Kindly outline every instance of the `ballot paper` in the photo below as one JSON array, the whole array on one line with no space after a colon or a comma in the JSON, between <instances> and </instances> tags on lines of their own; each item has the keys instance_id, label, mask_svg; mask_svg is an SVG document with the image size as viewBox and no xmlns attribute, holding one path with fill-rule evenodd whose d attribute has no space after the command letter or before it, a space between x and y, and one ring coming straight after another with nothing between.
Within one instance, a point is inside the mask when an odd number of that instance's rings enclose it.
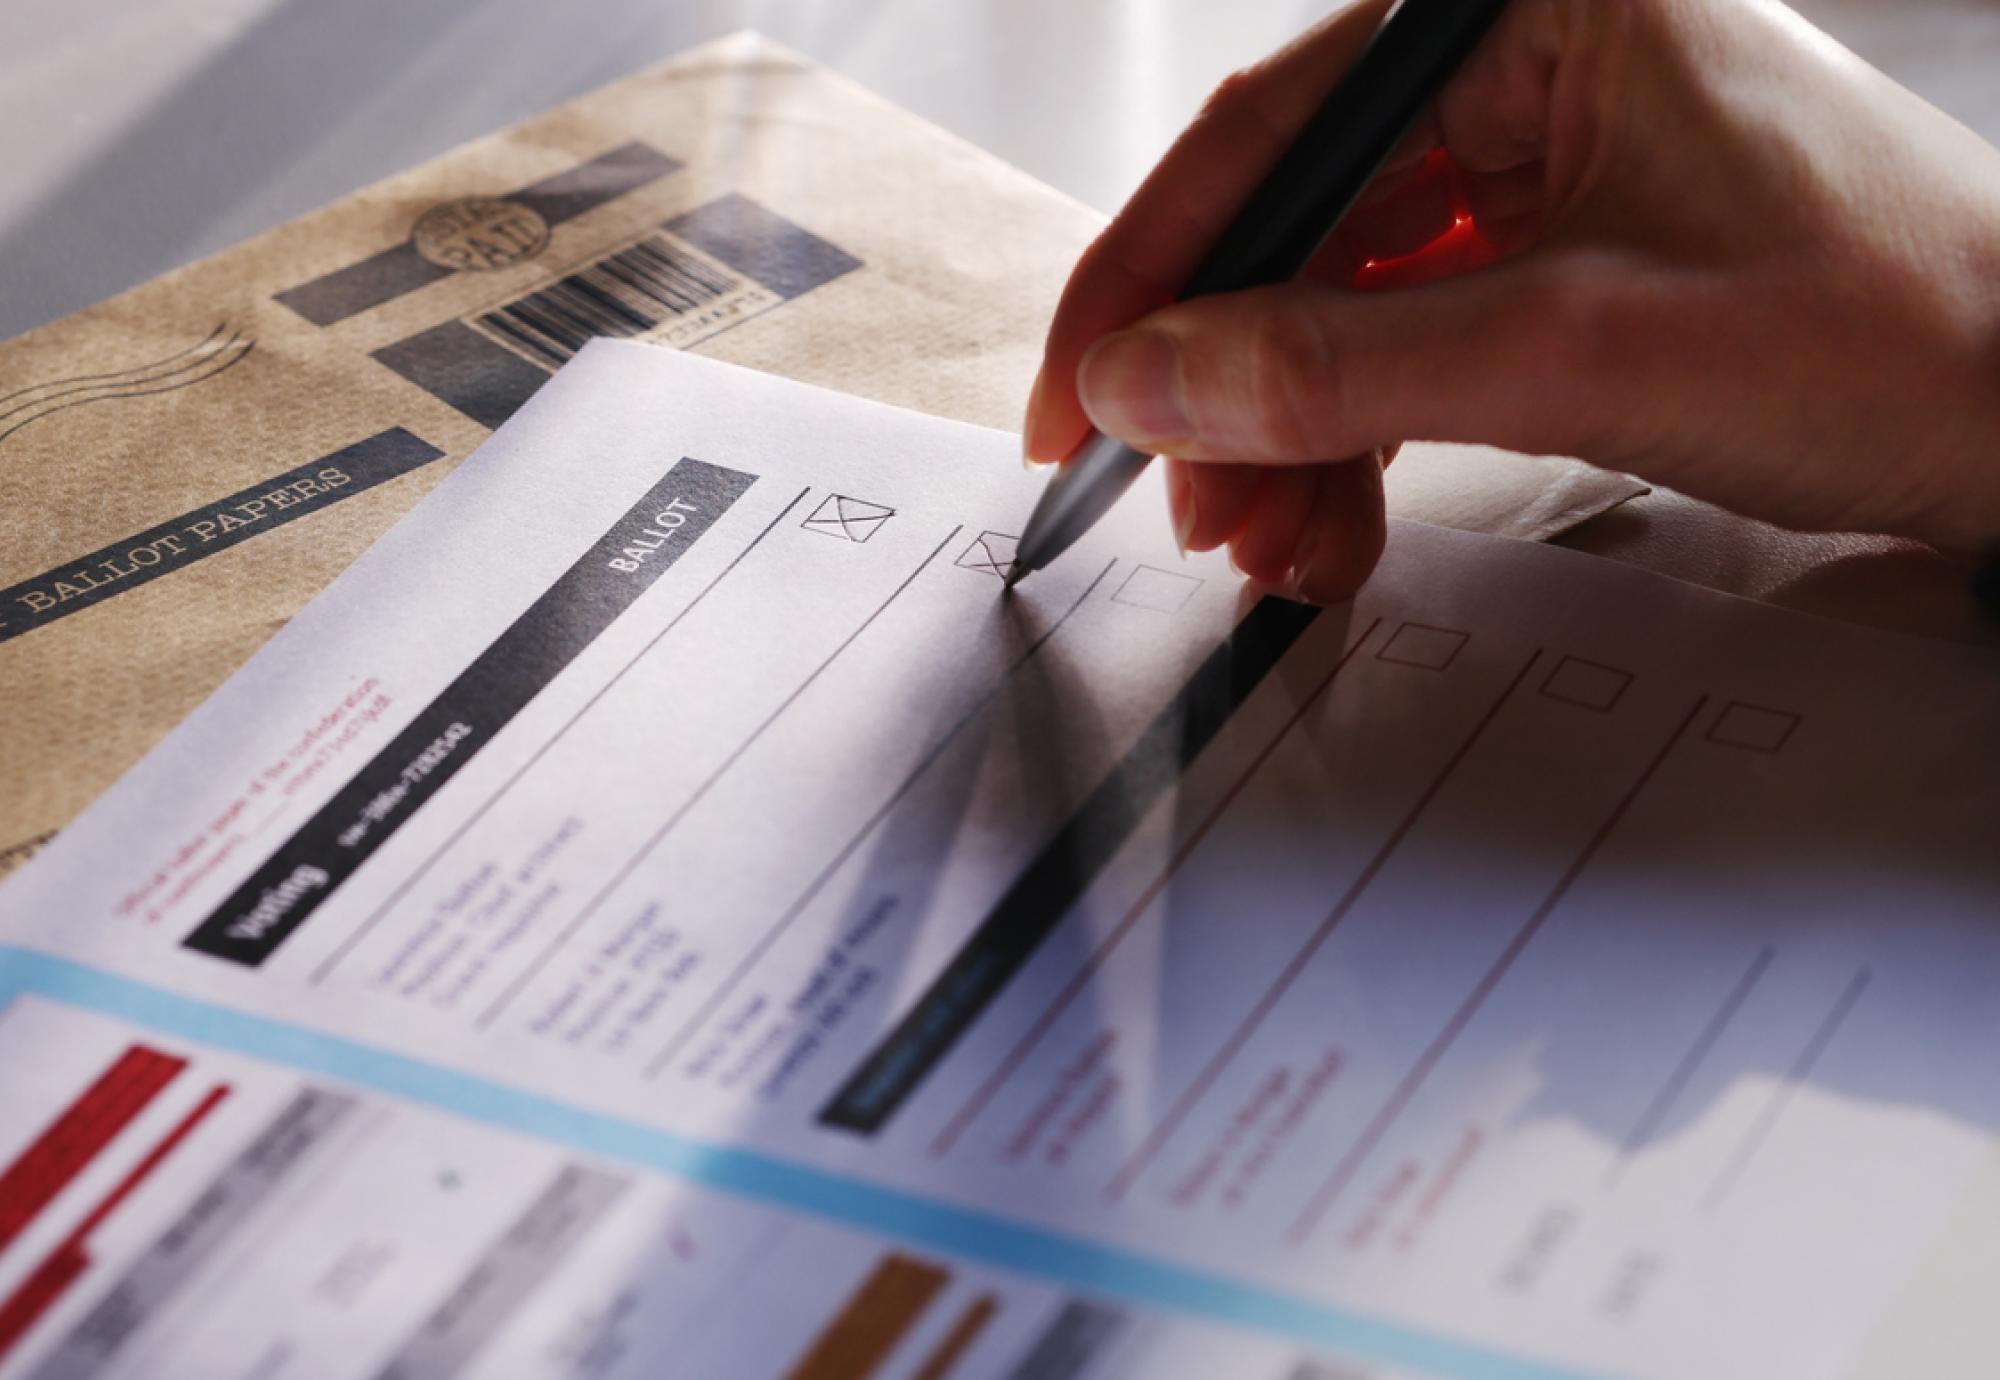
<instances>
[{"instance_id":1,"label":"ballot paper","mask_svg":"<svg viewBox=\"0 0 2000 1380\"><path fill-rule=\"evenodd\" d=\"M753 34L710 45L397 177L228 252L0 346L0 876L27 859L478 444L588 338L607 334L685 348L965 421L1017 426L1059 287L1102 218L1000 162ZM1634 482L1572 463L1417 447L1399 461L1391 499L1407 515L1533 537L1550 536L1642 490Z\"/></svg>"},{"instance_id":2,"label":"ballot paper","mask_svg":"<svg viewBox=\"0 0 2000 1380\"><path fill-rule=\"evenodd\" d=\"M1007 437L671 351L596 341L0 894L0 1301L0 1375L41 1376L727 1376L1824 1377L1846 1374L1990 1160L1997 1115L2000 666L1988 653L1806 620L1560 550L1397 522L1380 573L1352 604L1320 610L1243 586L1219 556L1180 557L1155 482L1010 595L999 579L1040 487Z\"/></svg>"}]
</instances>

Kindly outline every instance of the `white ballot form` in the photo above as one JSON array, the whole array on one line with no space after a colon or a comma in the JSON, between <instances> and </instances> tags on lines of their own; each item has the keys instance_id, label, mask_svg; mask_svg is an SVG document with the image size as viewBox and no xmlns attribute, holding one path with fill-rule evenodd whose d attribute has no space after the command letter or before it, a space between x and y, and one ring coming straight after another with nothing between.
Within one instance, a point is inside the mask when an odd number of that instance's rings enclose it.
<instances>
[{"instance_id":1,"label":"white ballot form","mask_svg":"<svg viewBox=\"0 0 2000 1380\"><path fill-rule=\"evenodd\" d=\"M1851 1375L1990 1161L2000 1109L2000 664L1986 652L1865 632L1739 602L1561 550L1398 523L1379 574L1351 605L1319 610L1246 588L1219 557L1178 555L1155 484L1008 596L1000 580L1042 480L1021 470L1014 439L642 345L595 342L0 895L0 1374L12 1380L91 1376L636 1377L1373 1380Z\"/></svg>"}]
</instances>

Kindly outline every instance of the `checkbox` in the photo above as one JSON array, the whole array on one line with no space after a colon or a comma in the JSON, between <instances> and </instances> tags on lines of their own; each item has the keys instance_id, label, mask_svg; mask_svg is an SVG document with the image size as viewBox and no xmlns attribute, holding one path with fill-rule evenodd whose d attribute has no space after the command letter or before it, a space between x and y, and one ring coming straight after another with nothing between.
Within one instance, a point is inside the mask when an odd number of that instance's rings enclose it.
<instances>
[{"instance_id":1,"label":"checkbox","mask_svg":"<svg viewBox=\"0 0 2000 1380\"><path fill-rule=\"evenodd\" d=\"M869 541L896 512L893 508L838 494L831 494L818 505L800 525L807 530L857 544Z\"/></svg>"},{"instance_id":2,"label":"checkbox","mask_svg":"<svg viewBox=\"0 0 2000 1380\"><path fill-rule=\"evenodd\" d=\"M1449 667L1469 640L1467 632L1414 623L1405 623L1399 626L1377 655L1379 661L1442 672Z\"/></svg>"},{"instance_id":3,"label":"checkbox","mask_svg":"<svg viewBox=\"0 0 2000 1380\"><path fill-rule=\"evenodd\" d=\"M1782 750L1802 722L1801 716L1788 712L1732 700L1720 713L1706 735L1711 743L1767 754L1775 754Z\"/></svg>"},{"instance_id":4,"label":"checkbox","mask_svg":"<svg viewBox=\"0 0 2000 1380\"><path fill-rule=\"evenodd\" d=\"M1200 578L1141 565L1128 576L1111 597L1113 602L1164 613L1175 613L1184 607L1203 583Z\"/></svg>"},{"instance_id":5,"label":"checkbox","mask_svg":"<svg viewBox=\"0 0 2000 1380\"><path fill-rule=\"evenodd\" d=\"M1014 560L1019 540L1018 536L985 531L979 534L954 562L958 567L976 571L1004 579Z\"/></svg>"},{"instance_id":6,"label":"checkbox","mask_svg":"<svg viewBox=\"0 0 2000 1380\"><path fill-rule=\"evenodd\" d=\"M1610 713L1635 678L1630 673L1574 656L1563 656L1540 686L1542 696L1600 713Z\"/></svg>"}]
</instances>

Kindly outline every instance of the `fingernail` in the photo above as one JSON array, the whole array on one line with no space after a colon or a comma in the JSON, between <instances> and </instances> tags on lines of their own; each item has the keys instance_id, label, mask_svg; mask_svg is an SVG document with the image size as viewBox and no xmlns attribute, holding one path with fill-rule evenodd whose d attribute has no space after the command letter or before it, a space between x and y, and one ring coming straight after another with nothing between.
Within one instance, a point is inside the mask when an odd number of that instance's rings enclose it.
<instances>
[{"instance_id":1,"label":"fingernail","mask_svg":"<svg viewBox=\"0 0 2000 1380\"><path fill-rule=\"evenodd\" d=\"M1179 554L1184 561L1189 558L1189 547L1197 519L1197 513L1192 485L1189 484L1177 511L1174 524L1174 535Z\"/></svg>"},{"instance_id":2,"label":"fingernail","mask_svg":"<svg viewBox=\"0 0 2000 1380\"><path fill-rule=\"evenodd\" d=\"M1315 602L1304 593L1304 586L1312 571L1319 544L1318 534L1310 532L1310 523L1308 533L1303 534L1294 551L1293 558L1286 580L1288 595L1294 602L1306 603Z\"/></svg>"},{"instance_id":3,"label":"fingernail","mask_svg":"<svg viewBox=\"0 0 2000 1380\"><path fill-rule=\"evenodd\" d=\"M1031 472L1035 471L1040 463L1034 454L1032 444L1039 412L1041 399L1045 384L1044 370L1038 369L1031 390L1029 399L1025 410L1022 435L1022 457L1024 468Z\"/></svg>"},{"instance_id":4,"label":"fingernail","mask_svg":"<svg viewBox=\"0 0 2000 1380\"><path fill-rule=\"evenodd\" d=\"M1137 330L1117 333L1099 340L1084 357L1079 373L1079 389L1086 413L1099 430L1133 443L1164 443L1188 439L1193 431L1182 402L1177 351L1171 338L1154 330Z\"/></svg>"},{"instance_id":5,"label":"fingernail","mask_svg":"<svg viewBox=\"0 0 2000 1380\"><path fill-rule=\"evenodd\" d=\"M1287 598L1296 603L1309 604L1316 602L1305 590L1305 583L1309 573L1309 566L1295 566L1287 575Z\"/></svg>"}]
</instances>

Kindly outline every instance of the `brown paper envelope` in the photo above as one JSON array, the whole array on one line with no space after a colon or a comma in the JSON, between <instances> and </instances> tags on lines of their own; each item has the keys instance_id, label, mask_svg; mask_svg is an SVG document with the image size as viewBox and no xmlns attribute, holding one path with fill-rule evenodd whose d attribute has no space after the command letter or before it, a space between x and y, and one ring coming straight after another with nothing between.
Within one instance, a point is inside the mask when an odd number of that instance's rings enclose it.
<instances>
[{"instance_id":1,"label":"brown paper envelope","mask_svg":"<svg viewBox=\"0 0 2000 1380\"><path fill-rule=\"evenodd\" d=\"M0 804L0 876L17 866L143 753L474 447L591 334L632 335L951 418L1014 427L1056 293L1102 218L985 154L752 34L709 45L389 180L223 253L0 346ZM1540 537L1631 496L1637 486L1554 460L1465 465L1418 483L1438 460L1403 459L1391 478L1398 512Z\"/></svg>"}]
</instances>

